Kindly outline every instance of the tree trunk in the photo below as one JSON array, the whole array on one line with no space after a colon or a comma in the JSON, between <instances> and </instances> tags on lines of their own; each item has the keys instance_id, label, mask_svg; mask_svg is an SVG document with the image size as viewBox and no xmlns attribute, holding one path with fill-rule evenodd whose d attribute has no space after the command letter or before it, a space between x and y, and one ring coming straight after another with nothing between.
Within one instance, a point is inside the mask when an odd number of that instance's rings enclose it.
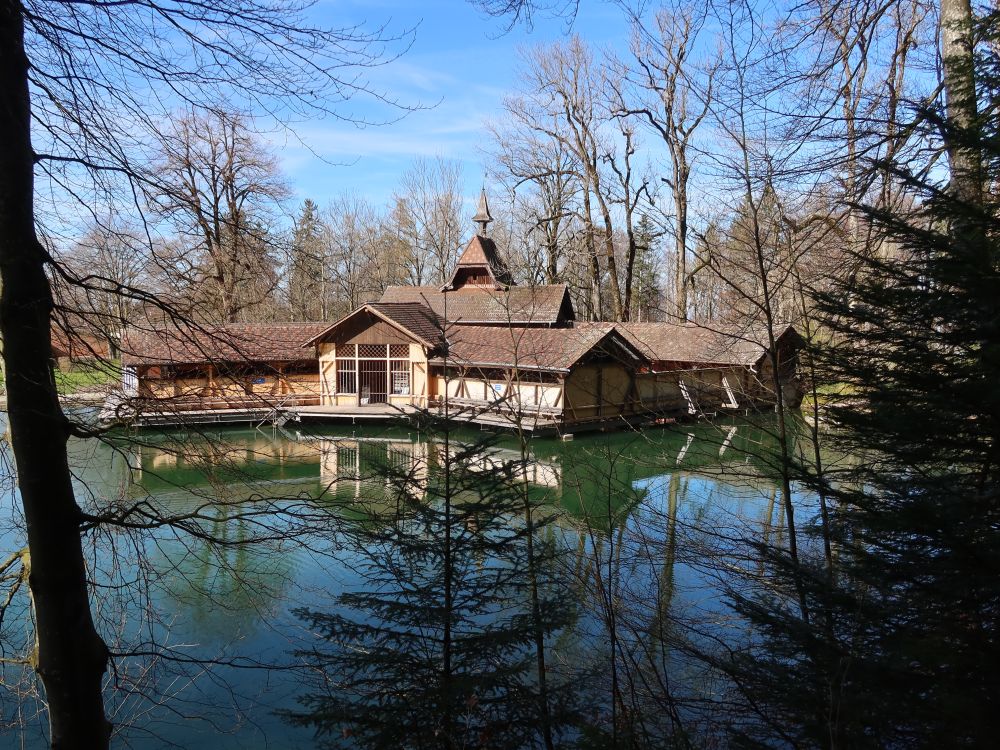
<instances>
[{"instance_id":1,"label":"tree trunk","mask_svg":"<svg viewBox=\"0 0 1000 750\"><path fill-rule=\"evenodd\" d=\"M559 243L558 245L560 219L558 216L547 224L545 231L546 235L546 269L545 274L546 280L546 284L555 284L559 283L558 259L559 255Z\"/></svg>"},{"instance_id":2,"label":"tree trunk","mask_svg":"<svg viewBox=\"0 0 1000 750\"><path fill-rule=\"evenodd\" d=\"M29 583L36 630L36 647L32 662L43 684L48 705L51 746L59 750L108 748L111 726L105 716L101 681L108 663L108 650L96 631L91 614L80 532L81 512L74 499L66 447L68 423L60 408L51 367L50 314L53 299L44 268L45 254L34 230L33 197L33 152L30 136L30 101L28 85L28 62L24 46L23 10L18 0L0 0L0 88L4 101L0 109L0 139L5 145L0 151L0 273L3 289L0 298L0 324L7 381L8 413L22 505L26 522L30 557Z\"/></svg>"},{"instance_id":3,"label":"tree trunk","mask_svg":"<svg viewBox=\"0 0 1000 750\"><path fill-rule=\"evenodd\" d=\"M940 30L944 88L946 95L948 123L962 133L972 133L978 119L975 84L972 26L973 19L970 0L940 0ZM951 186L957 197L969 205L981 205L983 198L983 174L980 153L976 146L963 145L961 134L958 139L948 136L946 143L951 170Z\"/></svg>"},{"instance_id":4,"label":"tree trunk","mask_svg":"<svg viewBox=\"0 0 1000 750\"><path fill-rule=\"evenodd\" d=\"M597 253L589 189L585 186L583 193L583 201L586 238L586 246L591 274L591 284L590 295L591 321L600 321L602 317L601 273Z\"/></svg>"},{"instance_id":5,"label":"tree trunk","mask_svg":"<svg viewBox=\"0 0 1000 750\"><path fill-rule=\"evenodd\" d=\"M688 320L688 302L687 289L688 285L686 257L687 245L687 210L686 179L679 176L675 178L674 192L675 210L677 223L675 241L676 264L675 269L675 293L676 313L681 323Z\"/></svg>"},{"instance_id":6,"label":"tree trunk","mask_svg":"<svg viewBox=\"0 0 1000 750\"><path fill-rule=\"evenodd\" d=\"M594 189L604 226L604 235L603 239L612 301L612 313L616 322L624 321L622 299L614 247L613 223L607 203L600 191L601 187L597 171L597 153L592 151L593 161L588 163L589 181Z\"/></svg>"},{"instance_id":7,"label":"tree trunk","mask_svg":"<svg viewBox=\"0 0 1000 750\"><path fill-rule=\"evenodd\" d=\"M634 272L635 261L637 252L637 243L632 220L632 210L627 208L625 220L626 228L627 250L625 274L624 295L622 306L623 315L622 320L626 322L633 320Z\"/></svg>"}]
</instances>

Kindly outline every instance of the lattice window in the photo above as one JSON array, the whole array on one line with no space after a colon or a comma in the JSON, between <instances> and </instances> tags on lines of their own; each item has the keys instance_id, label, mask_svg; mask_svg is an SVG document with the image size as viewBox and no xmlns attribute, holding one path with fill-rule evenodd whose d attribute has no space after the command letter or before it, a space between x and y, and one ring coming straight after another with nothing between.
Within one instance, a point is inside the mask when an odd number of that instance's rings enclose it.
<instances>
[{"instance_id":1,"label":"lattice window","mask_svg":"<svg viewBox=\"0 0 1000 750\"><path fill-rule=\"evenodd\" d=\"M353 359L345 359L337 358L337 393L357 393L357 380L356 361Z\"/></svg>"},{"instance_id":2,"label":"lattice window","mask_svg":"<svg viewBox=\"0 0 1000 750\"><path fill-rule=\"evenodd\" d=\"M410 370L408 361L400 360L390 360L390 368L392 394L397 395L410 395Z\"/></svg>"},{"instance_id":3,"label":"lattice window","mask_svg":"<svg viewBox=\"0 0 1000 750\"><path fill-rule=\"evenodd\" d=\"M405 344L391 344L389 347L389 357L396 359L400 358L409 359L409 346Z\"/></svg>"},{"instance_id":4,"label":"lattice window","mask_svg":"<svg viewBox=\"0 0 1000 750\"><path fill-rule=\"evenodd\" d=\"M386 344L360 344L359 349L358 356L362 358L386 358Z\"/></svg>"},{"instance_id":5,"label":"lattice window","mask_svg":"<svg viewBox=\"0 0 1000 750\"><path fill-rule=\"evenodd\" d=\"M336 353L337 357L352 358L356 356L357 350L357 344L342 344L336 346Z\"/></svg>"}]
</instances>

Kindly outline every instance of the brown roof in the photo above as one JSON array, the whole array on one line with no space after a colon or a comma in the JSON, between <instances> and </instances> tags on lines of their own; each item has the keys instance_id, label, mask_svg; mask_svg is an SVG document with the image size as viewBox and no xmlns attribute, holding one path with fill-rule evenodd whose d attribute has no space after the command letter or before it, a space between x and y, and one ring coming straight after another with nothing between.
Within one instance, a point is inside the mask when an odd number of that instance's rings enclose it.
<instances>
[{"instance_id":1,"label":"brown roof","mask_svg":"<svg viewBox=\"0 0 1000 750\"><path fill-rule=\"evenodd\" d=\"M321 330L302 345L307 346L327 339L328 336L343 324L360 313L369 312L406 331L416 339L432 348L441 344L443 340L441 323L433 311L421 302L377 302L363 305L332 324L324 324Z\"/></svg>"},{"instance_id":2,"label":"brown roof","mask_svg":"<svg viewBox=\"0 0 1000 750\"><path fill-rule=\"evenodd\" d=\"M544 285L531 287L515 287L505 290L495 290L480 288L465 288L446 294L434 287L391 286L386 289L380 302L417 302L427 305L442 320L447 319L448 323L485 324L547 325L573 321L573 312L566 285ZM447 316L444 308L447 299Z\"/></svg>"},{"instance_id":3,"label":"brown roof","mask_svg":"<svg viewBox=\"0 0 1000 750\"><path fill-rule=\"evenodd\" d=\"M491 265L499 261L498 253L495 242L491 239L478 234L473 236L457 262L458 266L478 266Z\"/></svg>"},{"instance_id":4,"label":"brown roof","mask_svg":"<svg viewBox=\"0 0 1000 750\"><path fill-rule=\"evenodd\" d=\"M443 341L443 334L442 323L432 310L422 303L410 302L397 303L377 302L368 306L381 313L429 344L436 345Z\"/></svg>"},{"instance_id":5,"label":"brown roof","mask_svg":"<svg viewBox=\"0 0 1000 750\"><path fill-rule=\"evenodd\" d=\"M127 329L122 344L122 360L124 365L186 364L208 362L236 362L299 361L315 359L313 352L303 348L303 344L326 327L325 323L269 323L265 324L234 324L201 327L189 324L143 330L135 327Z\"/></svg>"},{"instance_id":6,"label":"brown roof","mask_svg":"<svg viewBox=\"0 0 1000 750\"><path fill-rule=\"evenodd\" d=\"M52 323L50 336L52 357L56 358L67 357L74 359L104 359L110 357L110 347L106 337L96 332L87 331L77 327L69 327L62 321Z\"/></svg>"},{"instance_id":7,"label":"brown roof","mask_svg":"<svg viewBox=\"0 0 1000 750\"><path fill-rule=\"evenodd\" d=\"M482 270L492 278L498 288L502 288L513 284L512 276L501 258L495 242L489 238L478 234L473 236L458 260L455 270L451 279L442 289L452 289L460 287L460 278L470 272Z\"/></svg>"},{"instance_id":8,"label":"brown roof","mask_svg":"<svg viewBox=\"0 0 1000 750\"><path fill-rule=\"evenodd\" d=\"M750 366L755 365L766 354L768 337L765 330L757 326L704 326L695 324L649 323L621 323L617 326L652 360L698 364L716 364ZM774 331L776 340L795 330L789 324L783 324Z\"/></svg>"},{"instance_id":9,"label":"brown roof","mask_svg":"<svg viewBox=\"0 0 1000 750\"><path fill-rule=\"evenodd\" d=\"M585 323L569 328L541 328L498 326L461 326L451 329L448 334L448 364L462 366L501 367L568 372L571 367L599 345L612 349L625 356L644 362L646 357L609 323ZM442 356L431 360L439 365L445 362Z\"/></svg>"}]
</instances>

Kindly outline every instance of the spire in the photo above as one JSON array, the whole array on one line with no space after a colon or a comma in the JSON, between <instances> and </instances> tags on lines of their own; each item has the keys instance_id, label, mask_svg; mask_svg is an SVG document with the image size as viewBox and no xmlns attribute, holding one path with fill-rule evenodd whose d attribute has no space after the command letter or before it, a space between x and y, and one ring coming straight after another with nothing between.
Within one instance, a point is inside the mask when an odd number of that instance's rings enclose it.
<instances>
[{"instance_id":1,"label":"spire","mask_svg":"<svg viewBox=\"0 0 1000 750\"><path fill-rule=\"evenodd\" d=\"M480 224L478 234L482 236L486 236L487 226L493 219L490 213L484 186L481 191L476 214L473 218L474 223Z\"/></svg>"}]
</instances>

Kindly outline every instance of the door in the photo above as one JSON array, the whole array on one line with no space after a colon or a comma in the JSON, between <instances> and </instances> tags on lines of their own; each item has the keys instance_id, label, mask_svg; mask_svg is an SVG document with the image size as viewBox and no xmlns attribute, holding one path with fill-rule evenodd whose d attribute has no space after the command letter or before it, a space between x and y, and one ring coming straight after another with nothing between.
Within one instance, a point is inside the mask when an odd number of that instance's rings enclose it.
<instances>
[{"instance_id":1,"label":"door","mask_svg":"<svg viewBox=\"0 0 1000 750\"><path fill-rule=\"evenodd\" d=\"M388 361L384 359L359 359L359 393L361 405L386 403L388 399Z\"/></svg>"}]
</instances>

